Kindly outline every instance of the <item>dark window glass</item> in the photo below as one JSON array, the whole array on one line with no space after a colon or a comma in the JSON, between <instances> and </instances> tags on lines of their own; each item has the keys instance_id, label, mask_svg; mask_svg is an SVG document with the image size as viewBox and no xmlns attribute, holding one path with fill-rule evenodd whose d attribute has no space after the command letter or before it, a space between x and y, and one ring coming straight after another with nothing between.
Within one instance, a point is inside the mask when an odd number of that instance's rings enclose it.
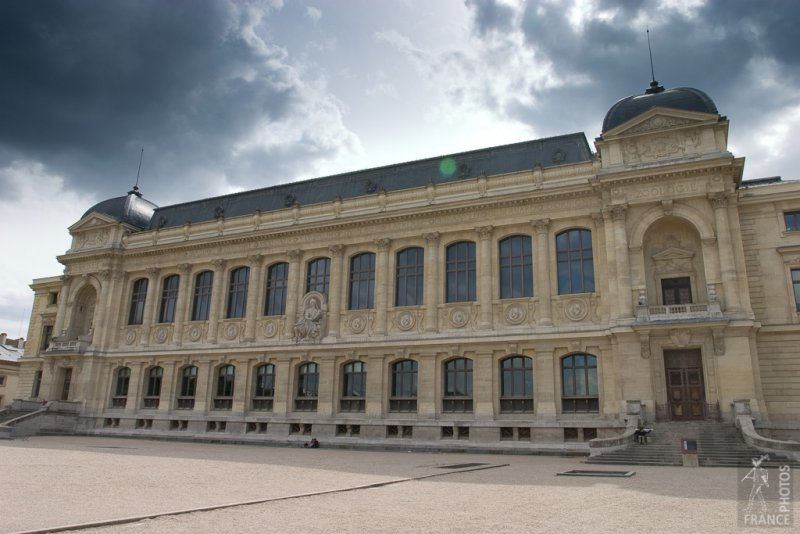
<instances>
[{"instance_id":1,"label":"dark window glass","mask_svg":"<svg viewBox=\"0 0 800 534\"><path fill-rule=\"evenodd\" d=\"M413 247L398 252L396 258L396 285L395 298L396 306L411 306L423 304L424 270L424 249L419 247Z\"/></svg>"},{"instance_id":2,"label":"dark window glass","mask_svg":"<svg viewBox=\"0 0 800 534\"><path fill-rule=\"evenodd\" d=\"M595 356L584 354L576 354L562 358L561 362L562 380L562 412L599 412L597 374L597 361Z\"/></svg>"},{"instance_id":3,"label":"dark window glass","mask_svg":"<svg viewBox=\"0 0 800 534\"><path fill-rule=\"evenodd\" d=\"M34 378L31 397L35 399L39 396L42 377L43 371L38 369L35 373Z\"/></svg>"},{"instance_id":4,"label":"dark window glass","mask_svg":"<svg viewBox=\"0 0 800 534\"><path fill-rule=\"evenodd\" d=\"M256 371L255 397L274 397L275 366L271 364L265 364L259 366Z\"/></svg>"},{"instance_id":5,"label":"dark window glass","mask_svg":"<svg viewBox=\"0 0 800 534\"><path fill-rule=\"evenodd\" d=\"M180 396L185 397L195 397L197 379L198 367L192 366L184 369L182 373Z\"/></svg>"},{"instance_id":6,"label":"dark window glass","mask_svg":"<svg viewBox=\"0 0 800 534\"><path fill-rule=\"evenodd\" d=\"M319 372L318 364L312 362L301 365L298 369L298 381L297 394L295 400L295 409L299 411L316 411L319 381Z\"/></svg>"},{"instance_id":7,"label":"dark window glass","mask_svg":"<svg viewBox=\"0 0 800 534\"><path fill-rule=\"evenodd\" d=\"M472 412L472 393L473 363L471 359L462 358L458 358L446 362L444 365L444 387L443 412Z\"/></svg>"},{"instance_id":8,"label":"dark window glass","mask_svg":"<svg viewBox=\"0 0 800 534\"><path fill-rule=\"evenodd\" d=\"M501 396L500 400L501 412L508 413L533 412L533 384L532 359L524 356L512 356L501 361Z\"/></svg>"},{"instance_id":9,"label":"dark window glass","mask_svg":"<svg viewBox=\"0 0 800 534\"><path fill-rule=\"evenodd\" d=\"M191 320L196 321L203 321L208 320L211 299L213 280L213 271L204 271L197 274L195 278L195 283L193 307Z\"/></svg>"},{"instance_id":10,"label":"dark window glass","mask_svg":"<svg viewBox=\"0 0 800 534\"><path fill-rule=\"evenodd\" d=\"M278 263L270 267L267 274L266 297L264 315L283 315L285 312L288 282L288 263Z\"/></svg>"},{"instance_id":11,"label":"dark window glass","mask_svg":"<svg viewBox=\"0 0 800 534\"><path fill-rule=\"evenodd\" d=\"M464 302L476 300L476 265L475 242L459 242L447 247L446 258L446 302Z\"/></svg>"},{"instance_id":12,"label":"dark window glass","mask_svg":"<svg viewBox=\"0 0 800 534\"><path fill-rule=\"evenodd\" d=\"M673 305L688 304L692 303L691 286L689 277L681 277L677 278L661 279L663 305Z\"/></svg>"},{"instance_id":13,"label":"dark window glass","mask_svg":"<svg viewBox=\"0 0 800 534\"><path fill-rule=\"evenodd\" d=\"M162 291L159 316L159 323L170 323L175 321L175 311L177 302L179 285L179 275L172 275L165 278L162 283Z\"/></svg>"},{"instance_id":14,"label":"dark window glass","mask_svg":"<svg viewBox=\"0 0 800 534\"><path fill-rule=\"evenodd\" d=\"M41 351L46 351L49 347L52 340L54 325L45 325L43 329Z\"/></svg>"},{"instance_id":15,"label":"dark window glass","mask_svg":"<svg viewBox=\"0 0 800 534\"><path fill-rule=\"evenodd\" d=\"M364 253L352 257L350 263L350 282L349 309L353 310L358 309L370 309L374 307L375 264L375 254L371 253Z\"/></svg>"},{"instance_id":16,"label":"dark window glass","mask_svg":"<svg viewBox=\"0 0 800 534\"><path fill-rule=\"evenodd\" d=\"M403 360L392 364L392 386L390 400L390 411L405 412L411 412L416 411L417 383L417 362L412 360Z\"/></svg>"},{"instance_id":17,"label":"dark window glass","mask_svg":"<svg viewBox=\"0 0 800 534\"><path fill-rule=\"evenodd\" d=\"M160 397L163 373L163 369L160 367L155 367L150 370L148 377L148 384L146 394L146 396L151 397Z\"/></svg>"},{"instance_id":18,"label":"dark window glass","mask_svg":"<svg viewBox=\"0 0 800 534\"><path fill-rule=\"evenodd\" d=\"M792 269L791 274L793 287L796 306L796 311L800 312L800 269Z\"/></svg>"},{"instance_id":19,"label":"dark window glass","mask_svg":"<svg viewBox=\"0 0 800 534\"><path fill-rule=\"evenodd\" d=\"M587 293L594 291L594 279L591 231L582 229L573 229L561 233L556 236L556 247L559 294Z\"/></svg>"},{"instance_id":20,"label":"dark window glass","mask_svg":"<svg viewBox=\"0 0 800 534\"><path fill-rule=\"evenodd\" d=\"M362 362L350 362L343 367L342 396L340 406L341 411L352 412L360 412L364 411L365 405L366 381L366 364Z\"/></svg>"},{"instance_id":21,"label":"dark window glass","mask_svg":"<svg viewBox=\"0 0 800 534\"><path fill-rule=\"evenodd\" d=\"M130 368L124 367L117 371L117 378L115 392L115 397L123 397L127 396L128 389L129 385L130 375Z\"/></svg>"},{"instance_id":22,"label":"dark window glass","mask_svg":"<svg viewBox=\"0 0 800 534\"><path fill-rule=\"evenodd\" d=\"M143 319L148 283L148 279L142 278L134 282L132 288L132 293L130 307L128 325L139 325L143 323Z\"/></svg>"},{"instance_id":23,"label":"dark window glass","mask_svg":"<svg viewBox=\"0 0 800 534\"><path fill-rule=\"evenodd\" d=\"M316 291L328 295L330 276L330 258L318 258L308 263L307 272L306 292Z\"/></svg>"},{"instance_id":24,"label":"dark window glass","mask_svg":"<svg viewBox=\"0 0 800 534\"><path fill-rule=\"evenodd\" d=\"M240 318L244 317L246 312L249 271L249 267L240 267L231 271L230 278L227 313L227 318Z\"/></svg>"},{"instance_id":25,"label":"dark window glass","mask_svg":"<svg viewBox=\"0 0 800 534\"><path fill-rule=\"evenodd\" d=\"M217 390L217 397L232 397L234 388L235 368L233 365L222 366L218 371Z\"/></svg>"},{"instance_id":26,"label":"dark window glass","mask_svg":"<svg viewBox=\"0 0 800 534\"><path fill-rule=\"evenodd\" d=\"M508 298L529 297L533 296L533 280L531 238L527 236L512 236L499 242L500 298Z\"/></svg>"},{"instance_id":27,"label":"dark window glass","mask_svg":"<svg viewBox=\"0 0 800 534\"><path fill-rule=\"evenodd\" d=\"M796 231L800 230L800 211L795 211L793 212L788 212L784 213L784 217L786 229L786 231Z\"/></svg>"}]
</instances>

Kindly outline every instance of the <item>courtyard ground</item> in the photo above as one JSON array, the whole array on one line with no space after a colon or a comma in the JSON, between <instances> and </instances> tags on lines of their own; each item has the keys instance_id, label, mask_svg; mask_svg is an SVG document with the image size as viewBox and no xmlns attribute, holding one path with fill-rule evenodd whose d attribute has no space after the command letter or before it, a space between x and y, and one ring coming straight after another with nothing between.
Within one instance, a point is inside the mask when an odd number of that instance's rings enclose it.
<instances>
[{"instance_id":1,"label":"courtyard ground","mask_svg":"<svg viewBox=\"0 0 800 534\"><path fill-rule=\"evenodd\" d=\"M545 456L392 452L325 449L310 449L108 438L51 436L0 442L0 532L46 531L57 527L215 507L209 511L196 511L92 528L86 532L121 533L368 532L711 532L727 533L738 530L737 501L741 472L732 468L625 467L589 466L580 459ZM631 478L595 478L556 476L570 469L635 470ZM755 532L761 529L742 528L742 532Z\"/></svg>"}]
</instances>

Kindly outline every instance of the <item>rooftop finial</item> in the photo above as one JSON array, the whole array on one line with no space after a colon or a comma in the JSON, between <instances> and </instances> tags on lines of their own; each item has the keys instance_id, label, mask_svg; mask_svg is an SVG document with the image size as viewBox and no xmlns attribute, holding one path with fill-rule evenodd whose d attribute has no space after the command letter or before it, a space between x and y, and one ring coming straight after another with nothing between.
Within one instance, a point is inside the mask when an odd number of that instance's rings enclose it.
<instances>
[{"instance_id":1,"label":"rooftop finial","mask_svg":"<svg viewBox=\"0 0 800 534\"><path fill-rule=\"evenodd\" d=\"M134 194L139 197L143 196L139 191L138 184L143 156L144 148L142 147L141 149L139 166L138 167L136 181L131 191L128 192L128 194Z\"/></svg>"},{"instance_id":2,"label":"rooftop finial","mask_svg":"<svg viewBox=\"0 0 800 534\"><path fill-rule=\"evenodd\" d=\"M644 92L647 94L653 94L665 91L664 87L659 85L655 79L652 52L649 34L649 27L646 31L647 34L648 48L650 60L651 72L651 80L650 87Z\"/></svg>"}]
</instances>

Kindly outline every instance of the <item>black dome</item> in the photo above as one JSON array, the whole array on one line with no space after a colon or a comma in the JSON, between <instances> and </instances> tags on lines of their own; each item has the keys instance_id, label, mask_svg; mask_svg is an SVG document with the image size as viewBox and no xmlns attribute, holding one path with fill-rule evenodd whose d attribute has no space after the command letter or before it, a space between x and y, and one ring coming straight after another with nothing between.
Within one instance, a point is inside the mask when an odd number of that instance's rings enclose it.
<instances>
[{"instance_id":1,"label":"black dome","mask_svg":"<svg viewBox=\"0 0 800 534\"><path fill-rule=\"evenodd\" d=\"M95 205L85 212L82 219L91 213L95 212L109 216L119 221L136 227L140 229L144 229L148 227L152 216L157 206L151 202L143 198L137 187L127 193L128 195L105 200Z\"/></svg>"},{"instance_id":2,"label":"black dome","mask_svg":"<svg viewBox=\"0 0 800 534\"><path fill-rule=\"evenodd\" d=\"M622 99L612 106L606 115L603 123L602 132L605 132L657 106L699 112L718 114L718 110L710 97L702 91L694 88L682 87L668 89L658 86L657 82L653 82L645 94L630 96Z\"/></svg>"}]
</instances>

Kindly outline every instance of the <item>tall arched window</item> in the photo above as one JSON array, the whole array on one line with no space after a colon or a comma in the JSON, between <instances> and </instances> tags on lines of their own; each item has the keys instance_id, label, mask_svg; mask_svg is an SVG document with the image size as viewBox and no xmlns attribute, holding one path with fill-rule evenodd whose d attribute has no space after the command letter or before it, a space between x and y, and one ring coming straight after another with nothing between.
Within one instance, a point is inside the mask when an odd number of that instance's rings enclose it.
<instances>
[{"instance_id":1,"label":"tall arched window","mask_svg":"<svg viewBox=\"0 0 800 534\"><path fill-rule=\"evenodd\" d=\"M583 229L573 229L559 233L556 237L556 246L558 281L558 290L560 294L589 293L595 290L593 264L592 241L591 231Z\"/></svg>"},{"instance_id":2,"label":"tall arched window","mask_svg":"<svg viewBox=\"0 0 800 534\"><path fill-rule=\"evenodd\" d=\"M396 306L414 306L423 304L424 274L424 249L420 247L411 247L398 252L396 256L396 275L395 302Z\"/></svg>"},{"instance_id":3,"label":"tall arched window","mask_svg":"<svg viewBox=\"0 0 800 534\"><path fill-rule=\"evenodd\" d=\"M112 400L112 408L123 408L126 406L130 377L130 368L126 367L122 367L116 371L116 379L114 393Z\"/></svg>"},{"instance_id":4,"label":"tall arched window","mask_svg":"<svg viewBox=\"0 0 800 534\"><path fill-rule=\"evenodd\" d=\"M417 372L418 366L416 361L410 360L403 360L392 364L392 385L389 403L389 409L393 412L415 412L417 408Z\"/></svg>"},{"instance_id":5,"label":"tall arched window","mask_svg":"<svg viewBox=\"0 0 800 534\"><path fill-rule=\"evenodd\" d=\"M525 356L512 356L501 360L501 387L500 408L502 413L533 413L533 384L532 359Z\"/></svg>"},{"instance_id":6,"label":"tall arched window","mask_svg":"<svg viewBox=\"0 0 800 534\"><path fill-rule=\"evenodd\" d=\"M233 365L227 365L219 368L217 374L217 381L216 396L214 399L214 409L221 410L231 410L234 390L235 368Z\"/></svg>"},{"instance_id":7,"label":"tall arched window","mask_svg":"<svg viewBox=\"0 0 800 534\"><path fill-rule=\"evenodd\" d=\"M364 412L365 408L366 378L367 368L365 363L358 361L346 363L343 368L342 383L342 396L340 402L340 411L345 412Z\"/></svg>"},{"instance_id":8,"label":"tall arched window","mask_svg":"<svg viewBox=\"0 0 800 534\"><path fill-rule=\"evenodd\" d=\"M213 271L204 271L199 273L195 277L195 283L193 304L191 321L203 321L208 320L211 298L213 282Z\"/></svg>"},{"instance_id":9,"label":"tall arched window","mask_svg":"<svg viewBox=\"0 0 800 534\"><path fill-rule=\"evenodd\" d=\"M265 307L264 314L268 316L280 315L284 315L285 311L288 282L288 263L283 262L275 264L269 267L267 274Z\"/></svg>"},{"instance_id":10,"label":"tall arched window","mask_svg":"<svg viewBox=\"0 0 800 534\"><path fill-rule=\"evenodd\" d=\"M295 411L317 411L317 404L319 380L319 368L317 363L310 362L300 365L298 368L297 394L295 400Z\"/></svg>"},{"instance_id":11,"label":"tall arched window","mask_svg":"<svg viewBox=\"0 0 800 534\"><path fill-rule=\"evenodd\" d=\"M163 369L160 367L154 367L149 370L148 375L147 387L143 401L143 407L146 408L154 409L158 408L159 404L163 373Z\"/></svg>"},{"instance_id":12,"label":"tall arched window","mask_svg":"<svg viewBox=\"0 0 800 534\"><path fill-rule=\"evenodd\" d=\"M562 409L563 413L576 412L599 412L597 370L597 357L587 354L574 354L561 359L562 385Z\"/></svg>"},{"instance_id":13,"label":"tall arched window","mask_svg":"<svg viewBox=\"0 0 800 534\"><path fill-rule=\"evenodd\" d=\"M143 322L143 318L147 291L148 283L148 278L142 278L137 280L133 283L130 306L128 325L141 325Z\"/></svg>"},{"instance_id":14,"label":"tall arched window","mask_svg":"<svg viewBox=\"0 0 800 534\"><path fill-rule=\"evenodd\" d=\"M330 258L318 258L309 262L307 267L306 292L315 291L327 295L329 290L330 274Z\"/></svg>"},{"instance_id":15,"label":"tall arched window","mask_svg":"<svg viewBox=\"0 0 800 534\"><path fill-rule=\"evenodd\" d=\"M464 241L448 245L446 253L446 303L476 301L476 251L474 242Z\"/></svg>"},{"instance_id":16,"label":"tall arched window","mask_svg":"<svg viewBox=\"0 0 800 534\"><path fill-rule=\"evenodd\" d=\"M177 408L190 410L194 408L194 402L195 398L198 372L198 368L195 366L190 366L183 369L181 375L180 392L177 401Z\"/></svg>"},{"instance_id":17,"label":"tall arched window","mask_svg":"<svg viewBox=\"0 0 800 534\"><path fill-rule=\"evenodd\" d=\"M473 360L465 358L455 358L444 363L444 385L443 412L472 412L473 408Z\"/></svg>"},{"instance_id":18,"label":"tall arched window","mask_svg":"<svg viewBox=\"0 0 800 534\"><path fill-rule=\"evenodd\" d=\"M256 367L254 390L252 402L253 410L266 411L271 411L273 407L275 376L275 366L271 364L264 364Z\"/></svg>"},{"instance_id":19,"label":"tall arched window","mask_svg":"<svg viewBox=\"0 0 800 534\"><path fill-rule=\"evenodd\" d=\"M531 238L527 236L517 235L499 241L500 298L510 298L529 297L533 296L533 279Z\"/></svg>"},{"instance_id":20,"label":"tall arched window","mask_svg":"<svg viewBox=\"0 0 800 534\"><path fill-rule=\"evenodd\" d=\"M246 311L249 274L249 267L244 266L234 269L230 274L230 278L227 313L227 318L244 318Z\"/></svg>"},{"instance_id":21,"label":"tall arched window","mask_svg":"<svg viewBox=\"0 0 800 534\"><path fill-rule=\"evenodd\" d=\"M159 316L159 323L172 323L175 319L175 311L177 302L179 285L179 275L172 275L165 278L162 283L162 289Z\"/></svg>"},{"instance_id":22,"label":"tall arched window","mask_svg":"<svg viewBox=\"0 0 800 534\"><path fill-rule=\"evenodd\" d=\"M374 305L375 263L375 253L363 253L352 257L350 263L349 298L349 304L348 308L352 310L361 309L372 309Z\"/></svg>"}]
</instances>

